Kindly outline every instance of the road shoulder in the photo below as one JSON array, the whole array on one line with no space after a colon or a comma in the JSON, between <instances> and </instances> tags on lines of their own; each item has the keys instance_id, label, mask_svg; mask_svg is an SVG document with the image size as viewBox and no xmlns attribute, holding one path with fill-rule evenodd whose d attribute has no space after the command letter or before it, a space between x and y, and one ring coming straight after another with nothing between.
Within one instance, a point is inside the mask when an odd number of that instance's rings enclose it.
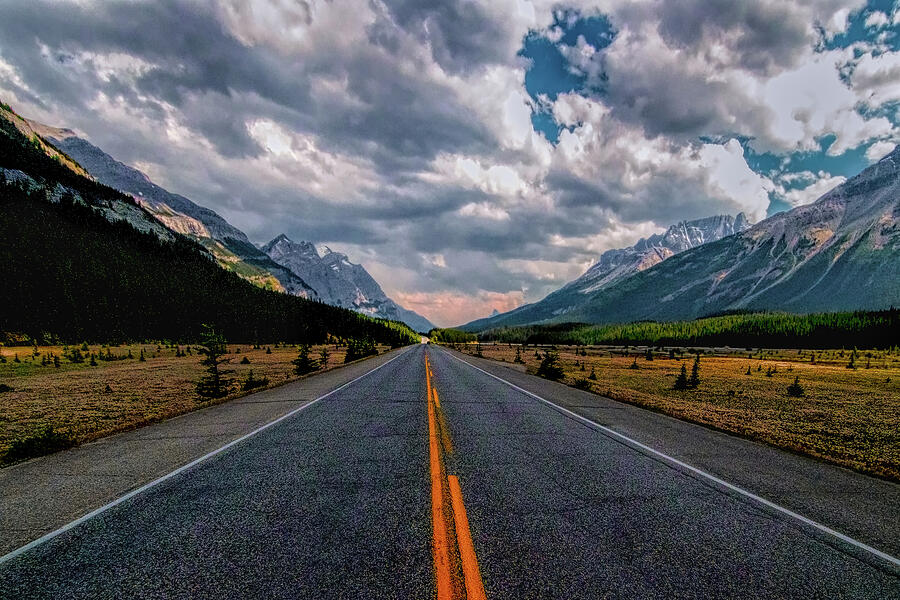
<instances>
[{"instance_id":1,"label":"road shoulder","mask_svg":"<svg viewBox=\"0 0 900 600\"><path fill-rule=\"evenodd\" d=\"M58 453L34 459L0 470L0 555L7 553L62 526L117 498L245 435L309 403L313 400L361 376L394 358L404 349L400 349L281 386L181 415L155 424L113 435Z\"/></svg>"},{"instance_id":2,"label":"road shoulder","mask_svg":"<svg viewBox=\"0 0 900 600\"><path fill-rule=\"evenodd\" d=\"M895 534L900 528L900 485L695 424L527 374L495 361L473 357L443 348L456 357L579 415L793 511L894 556L900 556L900 541Z\"/></svg>"}]
</instances>

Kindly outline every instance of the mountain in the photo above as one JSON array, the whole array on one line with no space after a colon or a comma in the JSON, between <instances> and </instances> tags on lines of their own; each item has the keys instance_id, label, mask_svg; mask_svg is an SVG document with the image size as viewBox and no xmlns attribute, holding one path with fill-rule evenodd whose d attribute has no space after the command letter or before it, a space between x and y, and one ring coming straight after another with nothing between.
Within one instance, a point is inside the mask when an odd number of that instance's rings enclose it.
<instances>
[{"instance_id":1,"label":"mountain","mask_svg":"<svg viewBox=\"0 0 900 600\"><path fill-rule=\"evenodd\" d=\"M629 248L607 250L602 254L597 262L578 278L538 302L522 306L507 313L497 314L496 309L490 317L472 322L462 327L467 330L476 331L494 327L529 324L553 320L571 320L566 316L581 309L593 293L613 286L617 283L635 274L648 269L680 253L747 229L751 225L742 212L734 217L723 215L682 222L671 226L663 233L644 238Z\"/></svg>"},{"instance_id":2,"label":"mountain","mask_svg":"<svg viewBox=\"0 0 900 600\"><path fill-rule=\"evenodd\" d=\"M219 267L199 244L166 228L128 195L87 177L83 168L69 157L47 147L46 139L22 125L21 118L5 105L0 105L0 241L0 340L33 338L41 343L86 341L109 342L136 340L197 341L204 323L213 325L232 341L251 342L279 340L295 343L321 343L331 335L348 338L370 338L393 345L418 342L418 338L404 325L371 319L358 313L282 293L269 292Z\"/></svg>"},{"instance_id":3,"label":"mountain","mask_svg":"<svg viewBox=\"0 0 900 600\"><path fill-rule=\"evenodd\" d=\"M282 233L261 248L273 261L288 269L311 285L318 293L322 301L333 305L351 309L371 316L401 321L417 331L426 332L434 327L426 318L400 306L386 295L380 286L362 266L351 262L346 255L332 251L326 247L322 256L313 244L305 241L294 242Z\"/></svg>"},{"instance_id":4,"label":"mountain","mask_svg":"<svg viewBox=\"0 0 900 600\"><path fill-rule=\"evenodd\" d=\"M814 202L771 217L739 233L676 255L653 267L587 295L580 307L552 319L595 323L686 319L733 310L777 310L800 313L882 309L900 305L900 147Z\"/></svg>"},{"instance_id":5,"label":"mountain","mask_svg":"<svg viewBox=\"0 0 900 600\"><path fill-rule=\"evenodd\" d=\"M28 124L32 130L75 161L98 181L130 195L169 229L192 238L206 248L223 267L262 287L310 298L317 298L314 289L296 275L276 264L252 244L245 234L212 210L198 205L187 198L170 192L155 184L142 172L116 160L94 145L78 136L71 130L50 127L29 119Z\"/></svg>"}]
</instances>

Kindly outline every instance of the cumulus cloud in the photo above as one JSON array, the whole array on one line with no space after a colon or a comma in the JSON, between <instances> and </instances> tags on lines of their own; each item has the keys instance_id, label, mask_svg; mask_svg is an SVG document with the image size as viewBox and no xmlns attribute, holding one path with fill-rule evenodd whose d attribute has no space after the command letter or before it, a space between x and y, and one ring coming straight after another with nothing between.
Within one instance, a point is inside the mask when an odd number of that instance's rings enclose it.
<instances>
[{"instance_id":1,"label":"cumulus cloud","mask_svg":"<svg viewBox=\"0 0 900 600\"><path fill-rule=\"evenodd\" d=\"M628 245L679 220L742 211L757 220L767 215L770 194L796 205L809 201L842 178L818 171L789 182L790 174L754 172L743 147L782 156L815 150L829 136L832 156L868 143L867 158L874 161L899 134L889 107L900 99L898 54L873 38L843 49L829 46L863 10L862 0L684 0L609 0L605 2L530 0L461 1L179 0L87 2L36 0L6 4L0 26L0 94L21 112L52 124L73 127L117 158L146 170L158 183L214 209L261 242L281 232L338 248L366 266L396 300L447 326L538 299L580 273L605 249ZM534 100L525 84L530 62L519 55L525 35L545 35L584 88ZM565 29L585 17L604 15L615 33L608 45L580 36L565 43ZM531 125L534 110L545 110L562 131L553 142ZM866 26L885 34L887 14L866 13Z\"/></svg>"},{"instance_id":2,"label":"cumulus cloud","mask_svg":"<svg viewBox=\"0 0 900 600\"><path fill-rule=\"evenodd\" d=\"M827 192L846 181L846 177L836 176L821 171L816 174L809 172L798 173L793 177L782 178L787 182L803 181L807 183L804 187L797 187L786 191L780 187L781 196L785 202L794 207L811 203L815 201Z\"/></svg>"}]
</instances>

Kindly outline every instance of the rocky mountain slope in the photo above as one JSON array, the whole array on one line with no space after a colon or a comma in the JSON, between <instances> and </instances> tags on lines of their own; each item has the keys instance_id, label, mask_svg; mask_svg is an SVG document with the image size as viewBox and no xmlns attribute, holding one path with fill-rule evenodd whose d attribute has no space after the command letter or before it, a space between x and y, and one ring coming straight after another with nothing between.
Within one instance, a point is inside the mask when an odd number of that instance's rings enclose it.
<instances>
[{"instance_id":1,"label":"rocky mountain slope","mask_svg":"<svg viewBox=\"0 0 900 600\"><path fill-rule=\"evenodd\" d=\"M321 257L312 244L305 242L305 248L312 253L303 264L283 265L255 246L242 231L232 225L214 211L198 205L186 197L168 191L152 182L143 172L118 161L71 130L51 127L21 118L22 125L39 140L46 140L47 153L56 152L84 174L90 174L95 180L132 196L138 204L164 225L160 230L180 233L198 242L225 268L263 287L325 302L332 305L351 309L375 317L402 321L420 331L428 331L433 326L424 317L401 307L385 295L378 284L361 266L350 263L346 256L329 251Z\"/></svg>"},{"instance_id":2,"label":"rocky mountain slope","mask_svg":"<svg viewBox=\"0 0 900 600\"><path fill-rule=\"evenodd\" d=\"M822 196L816 202L773 216L742 232L676 255L659 264L585 296L585 302L565 314L544 319L548 321L622 322L647 319L662 320L687 319L732 310L780 310L798 313L886 308L900 305L900 147L855 177Z\"/></svg>"},{"instance_id":3,"label":"rocky mountain slope","mask_svg":"<svg viewBox=\"0 0 900 600\"><path fill-rule=\"evenodd\" d=\"M751 225L742 212L735 216L723 215L682 222L671 226L663 233L644 238L631 247L608 250L581 276L536 303L525 305L505 314L495 314L468 324L465 328L473 331L499 326L527 324L553 320L567 320L566 315L582 308L592 293L608 288L633 275L650 268L680 253L747 229Z\"/></svg>"},{"instance_id":4,"label":"rocky mountain slope","mask_svg":"<svg viewBox=\"0 0 900 600\"><path fill-rule=\"evenodd\" d=\"M187 236L202 244L223 267L263 287L304 297L317 298L316 292L299 277L275 263L253 245L245 234L212 210L198 205L187 198L170 192L155 184L142 172L116 160L89 142L79 137L71 130L54 128L32 121L27 121L34 131L83 167L98 181L132 196L169 229Z\"/></svg>"},{"instance_id":5,"label":"rocky mountain slope","mask_svg":"<svg viewBox=\"0 0 900 600\"><path fill-rule=\"evenodd\" d=\"M260 249L274 261L308 282L318 293L321 300L327 303L355 310L372 316L402 321L417 331L426 332L434 327L426 318L400 306L386 295L380 286L362 266L349 261L346 255L327 249L321 256L313 244L305 241L294 242L282 233Z\"/></svg>"}]
</instances>

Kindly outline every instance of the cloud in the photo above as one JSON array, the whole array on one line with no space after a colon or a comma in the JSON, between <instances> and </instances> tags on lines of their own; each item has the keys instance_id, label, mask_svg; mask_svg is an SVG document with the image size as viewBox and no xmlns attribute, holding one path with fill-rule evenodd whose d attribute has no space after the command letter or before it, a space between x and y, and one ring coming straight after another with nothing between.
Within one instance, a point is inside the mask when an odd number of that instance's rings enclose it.
<instances>
[{"instance_id":1,"label":"cloud","mask_svg":"<svg viewBox=\"0 0 900 600\"><path fill-rule=\"evenodd\" d=\"M806 186L785 191L782 190L782 199L791 206L795 207L811 203L818 199L827 192L846 181L846 177L840 176L835 176L821 171L817 175L807 172L800 175L805 179L813 179ZM800 179L793 179L796 181Z\"/></svg>"},{"instance_id":2,"label":"cloud","mask_svg":"<svg viewBox=\"0 0 900 600\"><path fill-rule=\"evenodd\" d=\"M865 12L859 0L734 1L728 0L608 0L602 4L573 0L564 8L549 0L456 1L180 0L85 2L36 0L7 4L0 25L0 95L23 113L54 125L71 126L118 159L142 167L160 184L218 211L259 242L281 233L330 245L365 265L393 298L442 324L455 324L539 298L579 274L606 248L626 246L679 220L742 211L759 220L768 212L770 195L798 205L840 179L823 172L788 181L789 174L755 172L744 147L786 158L797 152L818 152L823 139L831 139L830 155L865 146L872 161L898 136L894 104L900 99L898 54L874 37L841 49L835 42L861 18L885 34L884 17ZM526 36L545 36L569 75L584 86L551 98L532 95L525 85L530 61L519 54ZM607 18L615 35L600 41L566 33L589 16ZM555 143L533 128L531 117L540 108L562 128Z\"/></svg>"}]
</instances>

